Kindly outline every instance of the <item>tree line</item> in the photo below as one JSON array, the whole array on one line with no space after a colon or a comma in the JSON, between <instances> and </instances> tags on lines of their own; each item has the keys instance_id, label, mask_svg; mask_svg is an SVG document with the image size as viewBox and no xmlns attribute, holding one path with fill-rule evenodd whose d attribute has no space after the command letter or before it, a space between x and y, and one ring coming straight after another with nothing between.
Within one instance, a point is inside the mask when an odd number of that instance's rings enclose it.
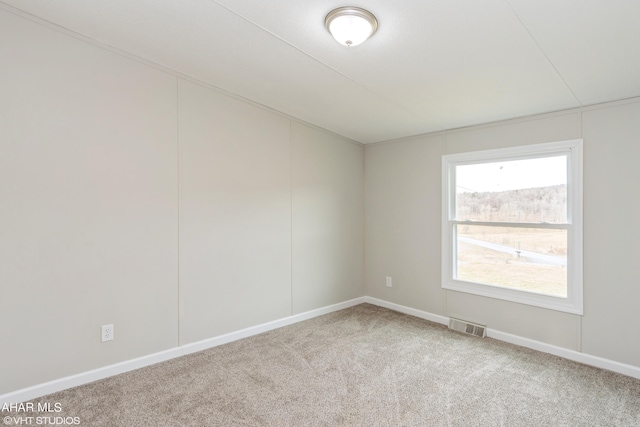
<instances>
[{"instance_id":1,"label":"tree line","mask_svg":"<svg viewBox=\"0 0 640 427\"><path fill-rule=\"evenodd\" d=\"M458 220L517 222L530 222L565 223L567 218L567 185L558 185L553 186L503 191L499 192L470 192L456 193L456 216Z\"/></svg>"}]
</instances>

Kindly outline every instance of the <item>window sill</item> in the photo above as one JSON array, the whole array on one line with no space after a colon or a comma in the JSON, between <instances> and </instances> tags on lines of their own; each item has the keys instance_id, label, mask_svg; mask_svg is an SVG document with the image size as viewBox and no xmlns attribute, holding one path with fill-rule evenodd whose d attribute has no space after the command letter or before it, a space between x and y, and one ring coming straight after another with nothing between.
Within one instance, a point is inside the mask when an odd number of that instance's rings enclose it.
<instances>
[{"instance_id":1,"label":"window sill","mask_svg":"<svg viewBox=\"0 0 640 427\"><path fill-rule=\"evenodd\" d=\"M473 283L456 280L450 280L443 282L442 288L445 289L497 299L544 308L574 314L582 315L583 313L581 296L575 295L566 298L542 294L530 291L511 289L503 287Z\"/></svg>"}]
</instances>

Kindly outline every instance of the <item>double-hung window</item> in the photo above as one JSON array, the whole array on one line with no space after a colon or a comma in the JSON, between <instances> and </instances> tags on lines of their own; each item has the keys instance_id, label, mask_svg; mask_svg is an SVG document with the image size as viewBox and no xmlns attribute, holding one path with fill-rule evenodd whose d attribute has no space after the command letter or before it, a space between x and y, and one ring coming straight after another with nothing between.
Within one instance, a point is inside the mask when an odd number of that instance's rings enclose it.
<instances>
[{"instance_id":1,"label":"double-hung window","mask_svg":"<svg viewBox=\"0 0 640 427\"><path fill-rule=\"evenodd\" d=\"M442 193L442 288L501 299L573 313L582 314L582 140L565 141L474 152L446 155L442 159L443 186Z\"/></svg>"}]
</instances>

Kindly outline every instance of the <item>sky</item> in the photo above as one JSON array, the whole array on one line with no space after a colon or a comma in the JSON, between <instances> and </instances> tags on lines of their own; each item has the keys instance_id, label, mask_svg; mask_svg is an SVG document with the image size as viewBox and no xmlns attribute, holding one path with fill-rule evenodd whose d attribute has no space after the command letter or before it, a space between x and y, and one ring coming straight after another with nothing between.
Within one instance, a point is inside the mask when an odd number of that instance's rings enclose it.
<instances>
[{"instance_id":1,"label":"sky","mask_svg":"<svg viewBox=\"0 0 640 427\"><path fill-rule=\"evenodd\" d=\"M468 165L456 165L456 182L457 192L495 192L567 184L567 155L542 158L517 160Z\"/></svg>"}]
</instances>

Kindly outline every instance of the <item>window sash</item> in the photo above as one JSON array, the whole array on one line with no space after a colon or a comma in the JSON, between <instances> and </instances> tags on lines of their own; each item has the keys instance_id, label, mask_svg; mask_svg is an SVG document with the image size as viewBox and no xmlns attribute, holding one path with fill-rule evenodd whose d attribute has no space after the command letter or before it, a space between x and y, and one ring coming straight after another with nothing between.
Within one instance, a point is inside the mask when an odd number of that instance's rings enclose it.
<instances>
[{"instance_id":1,"label":"window sash","mask_svg":"<svg viewBox=\"0 0 640 427\"><path fill-rule=\"evenodd\" d=\"M549 223L543 222L539 223L519 222L513 222L471 221L467 220L463 221L453 220L453 219L448 221L452 224L463 225L490 226L493 227L504 227L527 228L554 229L570 229L572 224L568 223Z\"/></svg>"},{"instance_id":2,"label":"window sash","mask_svg":"<svg viewBox=\"0 0 640 427\"><path fill-rule=\"evenodd\" d=\"M582 140L572 140L559 142L476 152L445 155L442 160L443 186L442 199L442 257L442 288L542 307L571 313L582 314L583 310L582 277ZM456 190L455 169L457 165L495 162L567 155L567 223L477 221L456 219ZM456 256L457 252L454 228L461 225L470 225L496 227L512 227L567 230L567 298L500 286L469 282L455 279Z\"/></svg>"}]
</instances>

